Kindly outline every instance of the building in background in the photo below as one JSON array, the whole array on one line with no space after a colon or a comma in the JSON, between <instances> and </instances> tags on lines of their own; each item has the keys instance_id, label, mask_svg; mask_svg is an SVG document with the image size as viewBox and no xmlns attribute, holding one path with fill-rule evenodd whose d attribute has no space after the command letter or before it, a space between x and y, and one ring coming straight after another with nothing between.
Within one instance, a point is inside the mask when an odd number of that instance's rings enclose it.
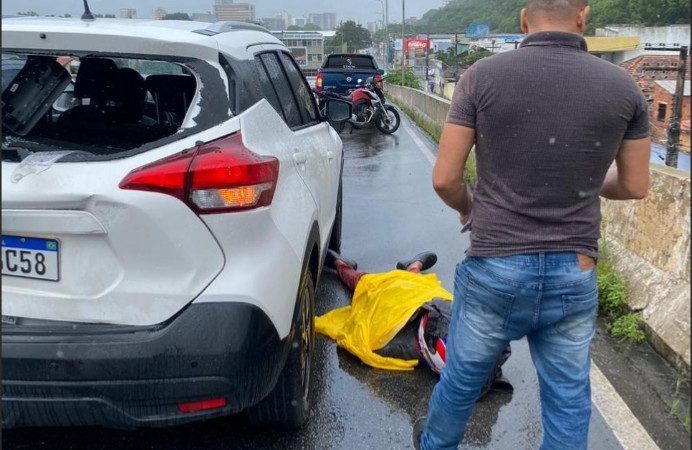
<instances>
[{"instance_id":1,"label":"building in background","mask_svg":"<svg viewBox=\"0 0 692 450\"><path fill-rule=\"evenodd\" d=\"M285 11L281 11L273 16L273 18L279 26L278 28L271 28L269 29L283 30L287 28L292 24L292 15Z\"/></svg>"},{"instance_id":2,"label":"building in background","mask_svg":"<svg viewBox=\"0 0 692 450\"><path fill-rule=\"evenodd\" d=\"M334 30L337 26L337 18L336 13L328 12L324 12L326 13L322 13L321 22L320 26L322 30Z\"/></svg>"},{"instance_id":3,"label":"building in background","mask_svg":"<svg viewBox=\"0 0 692 450\"><path fill-rule=\"evenodd\" d=\"M236 3L232 0L215 0L214 9L214 14L219 21L244 21L246 22L255 20L255 8L253 4L247 3Z\"/></svg>"},{"instance_id":4,"label":"building in background","mask_svg":"<svg viewBox=\"0 0 692 450\"><path fill-rule=\"evenodd\" d=\"M274 17L266 17L261 19L260 17L259 22L261 25L269 30L284 30L285 28L282 21Z\"/></svg>"},{"instance_id":5,"label":"building in background","mask_svg":"<svg viewBox=\"0 0 692 450\"><path fill-rule=\"evenodd\" d=\"M119 11L119 18L134 19L136 18L136 9L132 8L121 8Z\"/></svg>"},{"instance_id":6,"label":"building in background","mask_svg":"<svg viewBox=\"0 0 692 450\"><path fill-rule=\"evenodd\" d=\"M677 70L679 63L679 55L669 51L668 54L663 55L655 54L646 54L621 63L620 66L629 72L636 81L642 91L645 95L648 101L652 101L655 82L659 80L677 80ZM686 79L690 79L691 75L690 59L687 58Z\"/></svg>"},{"instance_id":7,"label":"building in background","mask_svg":"<svg viewBox=\"0 0 692 450\"><path fill-rule=\"evenodd\" d=\"M607 59L616 64L624 62L645 54L650 55L671 55L670 51L655 50L656 47L665 48L674 48L689 44L691 36L689 24L649 27L635 25L606 25L605 27L596 29L595 38L610 38L611 42L604 41L597 44L606 46L605 50L616 45L620 47L617 52L611 54ZM627 39L639 38L636 46L629 45L624 41L617 43L616 38ZM587 37L587 42L590 52L595 53L592 48Z\"/></svg>"},{"instance_id":8,"label":"building in background","mask_svg":"<svg viewBox=\"0 0 692 450\"><path fill-rule=\"evenodd\" d=\"M292 25L300 27L304 27L308 22L307 23L307 18L301 17L297 17L292 19Z\"/></svg>"},{"instance_id":9,"label":"building in background","mask_svg":"<svg viewBox=\"0 0 692 450\"><path fill-rule=\"evenodd\" d=\"M159 7L154 10L152 14L153 19L157 20L161 20L166 16L167 12L165 9Z\"/></svg>"},{"instance_id":10,"label":"building in background","mask_svg":"<svg viewBox=\"0 0 692 450\"><path fill-rule=\"evenodd\" d=\"M209 12L204 12L206 13L192 13L190 16L193 21L206 22L208 22L212 23L217 21L216 17L213 13Z\"/></svg>"},{"instance_id":11,"label":"building in background","mask_svg":"<svg viewBox=\"0 0 692 450\"><path fill-rule=\"evenodd\" d=\"M665 145L667 141L668 130L672 113L673 102L676 86L676 79L670 80L659 80L654 83L650 113L651 133L652 141L658 144ZM690 147L690 80L685 80L684 85L684 92L680 125L680 149L689 153Z\"/></svg>"},{"instance_id":12,"label":"building in background","mask_svg":"<svg viewBox=\"0 0 692 450\"><path fill-rule=\"evenodd\" d=\"M323 33L316 31L275 31L272 34L282 41L291 51L299 66L306 76L315 75L324 58L324 37Z\"/></svg>"},{"instance_id":13,"label":"building in background","mask_svg":"<svg viewBox=\"0 0 692 450\"><path fill-rule=\"evenodd\" d=\"M322 30L332 30L336 28L337 22L336 13L322 12L324 13L313 13L309 14L307 18L307 22L318 26Z\"/></svg>"},{"instance_id":14,"label":"building in background","mask_svg":"<svg viewBox=\"0 0 692 450\"><path fill-rule=\"evenodd\" d=\"M380 28L380 22L368 22L367 24L367 28L370 33L373 34L377 32Z\"/></svg>"}]
</instances>

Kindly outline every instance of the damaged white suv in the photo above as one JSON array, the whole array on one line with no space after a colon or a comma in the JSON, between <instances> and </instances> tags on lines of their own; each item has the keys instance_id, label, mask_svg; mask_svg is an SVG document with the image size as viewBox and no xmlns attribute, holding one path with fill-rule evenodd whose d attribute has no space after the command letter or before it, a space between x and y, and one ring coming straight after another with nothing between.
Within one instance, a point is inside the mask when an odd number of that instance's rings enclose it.
<instances>
[{"instance_id":1,"label":"damaged white suv","mask_svg":"<svg viewBox=\"0 0 692 450\"><path fill-rule=\"evenodd\" d=\"M342 142L320 112L307 82L285 46L264 29L251 23L17 18L2 20L2 54L25 63L2 93L2 426L99 425L117 427L159 426L205 419L247 409L255 422L292 428L302 425L308 418L315 290L327 249L340 246ZM348 103L333 100L323 110L336 123L351 117Z\"/></svg>"}]
</instances>

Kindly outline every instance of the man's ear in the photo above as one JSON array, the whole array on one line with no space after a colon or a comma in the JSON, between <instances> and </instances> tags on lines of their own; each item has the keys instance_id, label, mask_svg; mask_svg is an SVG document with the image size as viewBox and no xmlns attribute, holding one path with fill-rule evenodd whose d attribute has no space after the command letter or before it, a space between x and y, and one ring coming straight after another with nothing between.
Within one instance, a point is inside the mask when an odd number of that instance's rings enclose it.
<instances>
[{"instance_id":1,"label":"man's ear","mask_svg":"<svg viewBox=\"0 0 692 450\"><path fill-rule=\"evenodd\" d=\"M527 9L523 7L520 13L520 22L521 30L524 34L528 34L529 30L529 27L527 13Z\"/></svg>"},{"instance_id":2,"label":"man's ear","mask_svg":"<svg viewBox=\"0 0 692 450\"><path fill-rule=\"evenodd\" d=\"M577 26L578 30L582 33L586 30L587 23L587 19L590 12L590 7L591 6L587 5L579 11L577 18Z\"/></svg>"}]
</instances>

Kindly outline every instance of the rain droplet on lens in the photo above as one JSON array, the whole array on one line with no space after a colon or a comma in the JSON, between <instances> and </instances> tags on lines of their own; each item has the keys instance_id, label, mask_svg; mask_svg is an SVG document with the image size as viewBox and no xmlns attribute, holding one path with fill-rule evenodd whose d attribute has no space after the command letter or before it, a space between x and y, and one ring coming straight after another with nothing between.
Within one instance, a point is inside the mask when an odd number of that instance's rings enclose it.
<instances>
[{"instance_id":1,"label":"rain droplet on lens","mask_svg":"<svg viewBox=\"0 0 692 450\"><path fill-rule=\"evenodd\" d=\"M555 137L551 137L549 140L549 144L553 145L554 143L555 145L556 139Z\"/></svg>"}]
</instances>

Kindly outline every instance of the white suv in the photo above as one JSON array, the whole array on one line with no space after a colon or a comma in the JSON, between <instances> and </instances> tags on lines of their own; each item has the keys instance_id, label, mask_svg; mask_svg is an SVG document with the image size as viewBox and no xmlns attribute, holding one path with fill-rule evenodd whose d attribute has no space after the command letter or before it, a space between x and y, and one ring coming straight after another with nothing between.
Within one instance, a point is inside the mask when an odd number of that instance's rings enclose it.
<instances>
[{"instance_id":1,"label":"white suv","mask_svg":"<svg viewBox=\"0 0 692 450\"><path fill-rule=\"evenodd\" d=\"M27 61L2 94L2 405L4 426L98 425L124 427L178 424L228 414L248 408L254 422L296 428L308 420L315 289L327 249L340 246L342 142L318 109L309 86L285 46L262 27L228 21L212 24L183 21L95 20L18 18L2 20L2 52ZM324 109L332 122L350 118L350 105L333 100ZM78 68L74 80L68 68Z\"/></svg>"}]
</instances>

